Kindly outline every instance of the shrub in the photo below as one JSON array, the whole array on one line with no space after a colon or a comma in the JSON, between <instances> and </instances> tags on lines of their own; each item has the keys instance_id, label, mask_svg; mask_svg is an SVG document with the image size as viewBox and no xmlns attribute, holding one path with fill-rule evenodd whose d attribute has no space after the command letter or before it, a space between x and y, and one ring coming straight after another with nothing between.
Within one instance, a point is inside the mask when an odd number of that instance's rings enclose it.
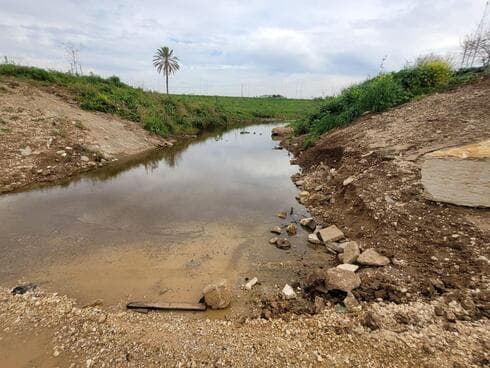
<instances>
[{"instance_id":1,"label":"shrub","mask_svg":"<svg viewBox=\"0 0 490 368\"><path fill-rule=\"evenodd\" d=\"M453 72L451 66L445 61L441 59L432 59L428 60L425 60L414 66L407 67L396 73L395 74L395 78L397 78L405 90L413 96L429 93L448 86L450 81L453 76Z\"/></svg>"}]
</instances>

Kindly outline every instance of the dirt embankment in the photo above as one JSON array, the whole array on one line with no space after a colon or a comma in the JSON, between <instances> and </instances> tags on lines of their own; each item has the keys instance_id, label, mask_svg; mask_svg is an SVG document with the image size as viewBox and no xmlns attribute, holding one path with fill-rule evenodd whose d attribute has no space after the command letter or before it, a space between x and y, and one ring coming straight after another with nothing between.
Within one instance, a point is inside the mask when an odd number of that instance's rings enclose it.
<instances>
[{"instance_id":1,"label":"dirt embankment","mask_svg":"<svg viewBox=\"0 0 490 368\"><path fill-rule=\"evenodd\" d=\"M320 224L327 225L336 224L350 239L359 242L362 248L374 248L380 253L390 258L391 264L385 267L363 268L359 271L361 286L353 292L358 300L403 303L416 300L430 300L442 296L448 302L455 301L464 305L468 319L488 318L490 314L490 295L488 280L490 249L490 210L457 206L429 201L424 197L420 167L425 153L447 147L482 141L490 137L490 78L488 74L475 83L430 96L383 113L364 116L352 125L323 135L313 148L303 151L301 137L282 142L295 154L303 171L293 179L300 182L301 190L309 192L304 203ZM339 262L332 256L332 265Z\"/></svg>"},{"instance_id":2,"label":"dirt embankment","mask_svg":"<svg viewBox=\"0 0 490 368\"><path fill-rule=\"evenodd\" d=\"M137 124L106 114L84 111L70 101L68 96L61 91L51 88L45 89L9 78L1 77L0 85L0 193L18 189L38 183L57 181L75 174L108 164L171 143L150 134Z\"/></svg>"}]
</instances>

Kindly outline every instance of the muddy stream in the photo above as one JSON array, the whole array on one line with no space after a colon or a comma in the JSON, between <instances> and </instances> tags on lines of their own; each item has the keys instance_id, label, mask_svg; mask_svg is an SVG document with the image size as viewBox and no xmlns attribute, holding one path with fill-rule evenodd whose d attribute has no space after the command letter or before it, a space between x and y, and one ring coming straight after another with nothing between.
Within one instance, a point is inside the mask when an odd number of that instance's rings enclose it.
<instances>
[{"instance_id":1,"label":"muddy stream","mask_svg":"<svg viewBox=\"0 0 490 368\"><path fill-rule=\"evenodd\" d=\"M278 144L271 139L272 124L255 126L202 136L192 141L153 153L137 161L103 169L72 179L64 184L0 196L0 285L11 287L26 282L32 282L50 290L76 298L81 305L100 299L107 305L123 304L132 300L195 302L200 299L202 288L209 283L225 277L236 291L250 277L257 276L262 283L282 285L294 279L293 268L288 266L304 257L314 257L316 252L306 245L306 234L301 230L291 239L293 246L289 251L279 250L267 242L273 236L268 230L273 226L289 223L293 219L281 220L276 215L277 211L293 209L295 219L306 216L306 210L294 200L297 191L289 177L299 169L290 165L287 151L273 149ZM232 310L244 305L237 291Z\"/></svg>"}]
</instances>

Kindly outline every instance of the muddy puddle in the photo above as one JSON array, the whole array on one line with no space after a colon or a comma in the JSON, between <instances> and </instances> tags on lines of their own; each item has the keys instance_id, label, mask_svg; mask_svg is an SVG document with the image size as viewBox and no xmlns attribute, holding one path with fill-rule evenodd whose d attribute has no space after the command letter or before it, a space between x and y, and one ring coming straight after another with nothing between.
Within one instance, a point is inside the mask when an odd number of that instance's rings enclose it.
<instances>
[{"instance_id":1,"label":"muddy puddle","mask_svg":"<svg viewBox=\"0 0 490 368\"><path fill-rule=\"evenodd\" d=\"M227 279L237 292L247 277L257 276L261 282L281 285L294 279L293 269L287 265L309 256L315 257L315 251L308 248L303 231L291 238L293 246L288 252L268 244L270 227L290 222L276 217L278 211L292 209L297 219L307 214L305 209L295 201L296 189L289 178L298 168L290 165L288 152L274 149L277 144L269 136L274 125L253 126L217 134L209 134L185 144L154 153L143 159L117 167L106 168L74 179L64 184L0 197L0 285L11 287L22 282L33 282L47 289L75 297L81 305L101 298L105 305L122 305L132 300L195 302L200 299L202 288L207 284L221 278Z\"/></svg>"}]
</instances>

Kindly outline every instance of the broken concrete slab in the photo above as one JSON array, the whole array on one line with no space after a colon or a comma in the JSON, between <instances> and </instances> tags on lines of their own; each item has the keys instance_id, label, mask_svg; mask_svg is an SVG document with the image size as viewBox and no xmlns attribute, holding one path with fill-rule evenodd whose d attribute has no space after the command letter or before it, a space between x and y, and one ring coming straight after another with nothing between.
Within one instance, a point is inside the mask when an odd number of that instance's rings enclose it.
<instances>
[{"instance_id":1,"label":"broken concrete slab","mask_svg":"<svg viewBox=\"0 0 490 368\"><path fill-rule=\"evenodd\" d=\"M318 232L319 234L320 239L325 243L330 242L334 242L342 239L345 237L343 233L340 229L338 229L336 225L332 225L324 229L322 229Z\"/></svg>"},{"instance_id":2,"label":"broken concrete slab","mask_svg":"<svg viewBox=\"0 0 490 368\"><path fill-rule=\"evenodd\" d=\"M421 180L424 187L426 198L434 201L443 202L466 206L477 207L490 207L490 139L479 143L445 149L432 152L425 155L421 173L422 177Z\"/></svg>"}]
</instances>

